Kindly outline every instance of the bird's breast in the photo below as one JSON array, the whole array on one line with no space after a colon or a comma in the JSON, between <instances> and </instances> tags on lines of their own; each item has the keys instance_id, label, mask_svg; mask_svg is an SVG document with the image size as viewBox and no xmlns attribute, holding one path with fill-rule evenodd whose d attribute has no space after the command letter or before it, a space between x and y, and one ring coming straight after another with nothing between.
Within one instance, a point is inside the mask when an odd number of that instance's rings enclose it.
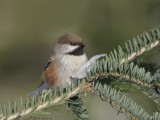
<instances>
[{"instance_id":1,"label":"bird's breast","mask_svg":"<svg viewBox=\"0 0 160 120\"><path fill-rule=\"evenodd\" d=\"M87 58L85 54L84 54L80 56L66 55L65 55L59 59L58 70L58 74L57 76L59 85L60 85L64 87L71 84L71 78L70 78L73 74L79 70L81 66L87 62Z\"/></svg>"},{"instance_id":2,"label":"bird's breast","mask_svg":"<svg viewBox=\"0 0 160 120\"><path fill-rule=\"evenodd\" d=\"M84 54L80 56L67 55L59 56L58 55L57 59L53 59L52 63L50 64L49 65L45 70L46 71L44 71L42 76L44 81L51 86L56 87L64 87L62 88L66 87L66 86L71 84L71 76L79 70L81 66L87 62L87 58L85 54Z\"/></svg>"}]
</instances>

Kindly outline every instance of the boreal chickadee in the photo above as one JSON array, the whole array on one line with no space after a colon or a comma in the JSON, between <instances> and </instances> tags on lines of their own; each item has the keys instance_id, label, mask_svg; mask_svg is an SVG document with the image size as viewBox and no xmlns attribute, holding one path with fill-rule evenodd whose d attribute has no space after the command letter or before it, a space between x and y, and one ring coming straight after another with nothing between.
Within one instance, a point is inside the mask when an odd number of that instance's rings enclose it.
<instances>
[{"instance_id":1,"label":"boreal chickadee","mask_svg":"<svg viewBox=\"0 0 160 120\"><path fill-rule=\"evenodd\" d=\"M50 58L44 69L43 73L42 74L42 84L34 91L29 94L29 95L33 95L37 94L44 89L47 89L51 87L57 88L58 87L63 88L69 85L71 85L72 81L71 80L72 73L73 74L79 70L81 66L85 64L87 62L87 58L85 52L84 54L84 49L85 45L83 43L82 39L77 35L72 33L68 33L60 37L57 42L54 48L53 53Z\"/></svg>"}]
</instances>

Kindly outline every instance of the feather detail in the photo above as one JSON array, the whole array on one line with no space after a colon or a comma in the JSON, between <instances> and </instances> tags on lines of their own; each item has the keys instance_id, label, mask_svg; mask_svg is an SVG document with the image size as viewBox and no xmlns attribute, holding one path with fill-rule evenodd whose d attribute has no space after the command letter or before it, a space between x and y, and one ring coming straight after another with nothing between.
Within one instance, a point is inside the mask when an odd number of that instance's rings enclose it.
<instances>
[{"instance_id":1,"label":"feather detail","mask_svg":"<svg viewBox=\"0 0 160 120\"><path fill-rule=\"evenodd\" d=\"M34 96L38 96L42 91L43 90L49 90L50 88L50 86L48 84L44 83L43 84L33 91L27 94L27 96L31 96L30 97Z\"/></svg>"},{"instance_id":2,"label":"feather detail","mask_svg":"<svg viewBox=\"0 0 160 120\"><path fill-rule=\"evenodd\" d=\"M55 87L59 86L58 85L58 82L57 79L58 81L57 76L57 67L55 63L56 63L55 60L56 59L53 60L54 59L51 60L50 60L44 70L42 76L43 81L49 85Z\"/></svg>"}]
</instances>

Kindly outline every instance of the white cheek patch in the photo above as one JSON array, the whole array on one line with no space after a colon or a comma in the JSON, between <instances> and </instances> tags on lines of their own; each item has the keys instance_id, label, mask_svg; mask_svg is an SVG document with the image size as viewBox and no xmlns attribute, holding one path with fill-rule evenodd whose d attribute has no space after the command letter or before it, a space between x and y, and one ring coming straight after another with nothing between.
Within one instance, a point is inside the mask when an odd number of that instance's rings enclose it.
<instances>
[{"instance_id":1,"label":"white cheek patch","mask_svg":"<svg viewBox=\"0 0 160 120\"><path fill-rule=\"evenodd\" d=\"M71 52L73 52L76 48L80 47L78 45L74 46L72 46L67 44L62 46L64 47L62 48L65 48L66 53Z\"/></svg>"},{"instance_id":2,"label":"white cheek patch","mask_svg":"<svg viewBox=\"0 0 160 120\"><path fill-rule=\"evenodd\" d=\"M64 45L60 44L57 44L54 50L56 54L65 54L71 52L73 52L76 48L80 47L78 45L74 46L72 46L68 44L62 44Z\"/></svg>"}]
</instances>

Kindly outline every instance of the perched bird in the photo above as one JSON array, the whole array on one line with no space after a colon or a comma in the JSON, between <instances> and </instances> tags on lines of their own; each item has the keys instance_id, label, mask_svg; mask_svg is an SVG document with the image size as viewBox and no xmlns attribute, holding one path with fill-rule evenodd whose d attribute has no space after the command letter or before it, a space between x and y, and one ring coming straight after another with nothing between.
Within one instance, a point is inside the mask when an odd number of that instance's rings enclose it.
<instances>
[{"instance_id":1,"label":"perched bird","mask_svg":"<svg viewBox=\"0 0 160 120\"><path fill-rule=\"evenodd\" d=\"M43 73L42 74L42 84L34 91L29 94L30 95L36 95L44 89L48 89L51 87L57 88L58 87L64 88L72 83L71 78L71 76L79 70L81 66L85 64L87 62L87 58L85 52L84 54L84 49L85 45L83 43L82 39L77 35L72 33L68 33L60 37L54 48L53 53L50 58L44 69Z\"/></svg>"}]
</instances>

